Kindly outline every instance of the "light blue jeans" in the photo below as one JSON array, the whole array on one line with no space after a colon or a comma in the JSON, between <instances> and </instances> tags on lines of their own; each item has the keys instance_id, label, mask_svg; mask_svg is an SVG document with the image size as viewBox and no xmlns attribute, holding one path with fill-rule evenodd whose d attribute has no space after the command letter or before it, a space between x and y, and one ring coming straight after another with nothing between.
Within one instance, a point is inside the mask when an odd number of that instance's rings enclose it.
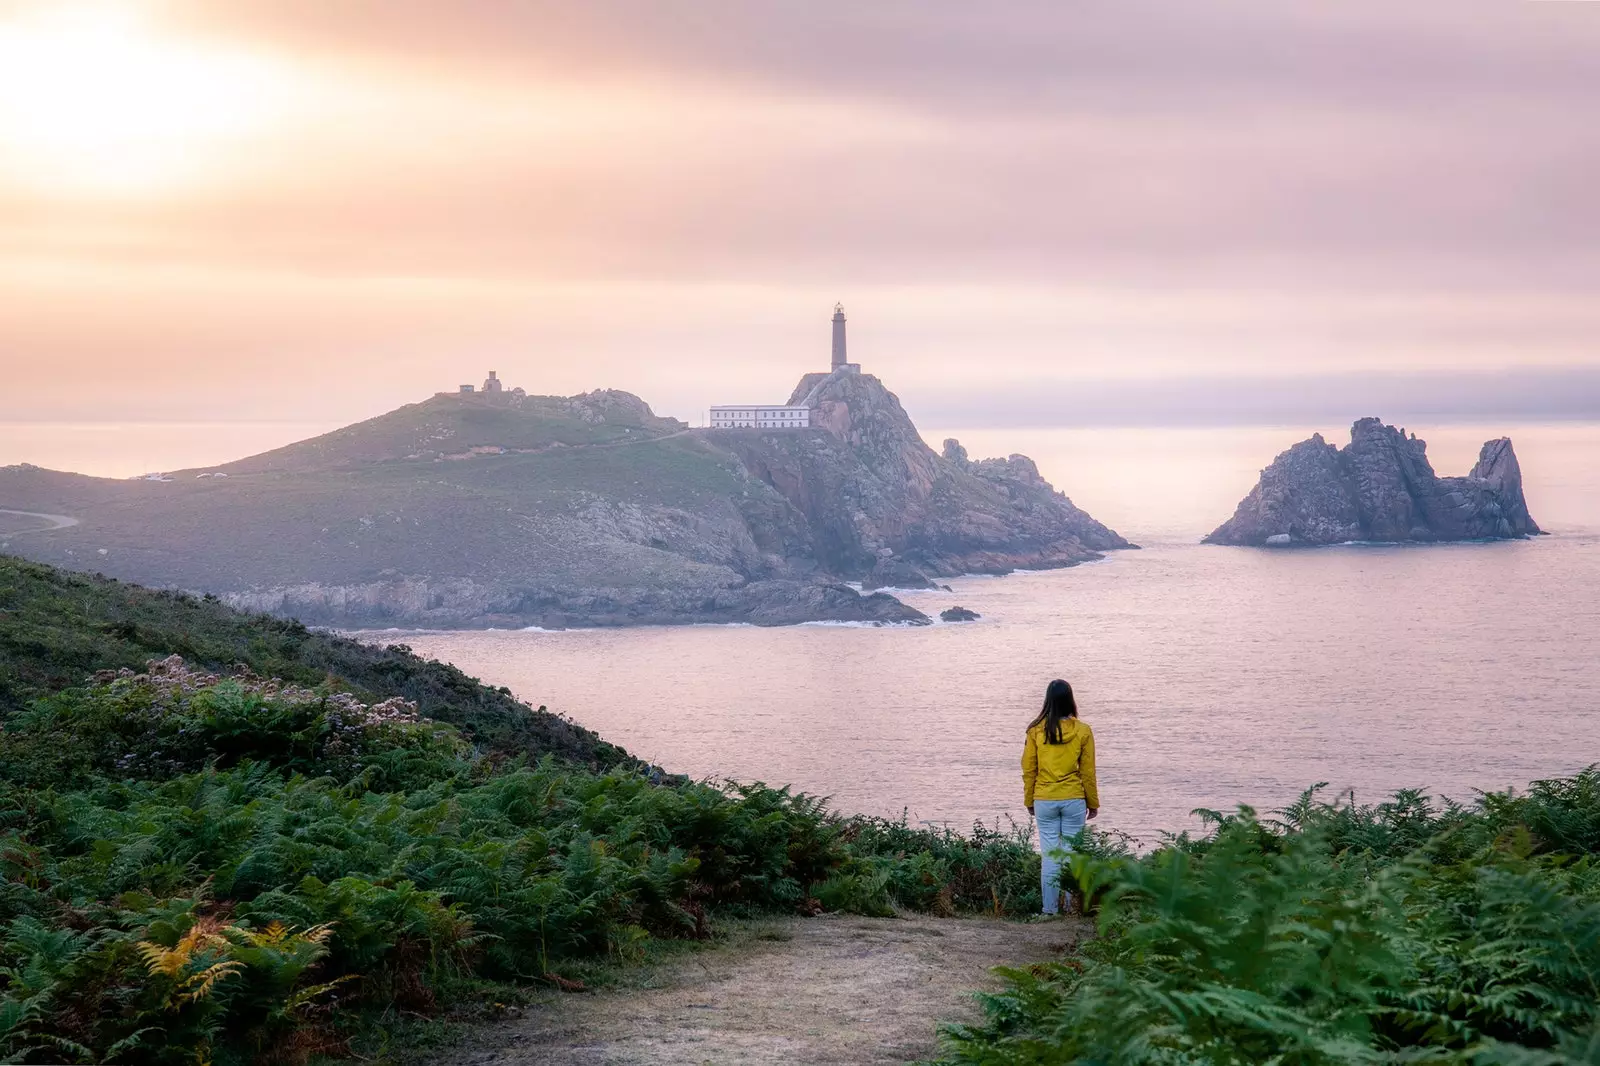
<instances>
[{"instance_id":1,"label":"light blue jeans","mask_svg":"<svg viewBox=\"0 0 1600 1066\"><path fill-rule=\"evenodd\" d=\"M1085 827L1087 811L1086 799L1079 798L1066 800L1037 800L1033 806L1037 822L1041 855L1041 886L1044 914L1056 914L1064 893L1061 884L1061 855L1071 852L1071 843Z\"/></svg>"}]
</instances>

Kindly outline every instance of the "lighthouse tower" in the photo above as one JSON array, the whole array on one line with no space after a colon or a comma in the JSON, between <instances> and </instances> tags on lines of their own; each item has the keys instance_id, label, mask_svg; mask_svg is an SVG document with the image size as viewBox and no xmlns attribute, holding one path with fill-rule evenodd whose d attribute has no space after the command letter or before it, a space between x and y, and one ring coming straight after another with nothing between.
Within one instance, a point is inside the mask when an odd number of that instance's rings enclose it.
<instances>
[{"instance_id":1,"label":"lighthouse tower","mask_svg":"<svg viewBox=\"0 0 1600 1066\"><path fill-rule=\"evenodd\" d=\"M841 304L836 304L832 320L832 359L831 370L836 371L843 369L856 369L853 365L848 362L846 340L846 318Z\"/></svg>"}]
</instances>

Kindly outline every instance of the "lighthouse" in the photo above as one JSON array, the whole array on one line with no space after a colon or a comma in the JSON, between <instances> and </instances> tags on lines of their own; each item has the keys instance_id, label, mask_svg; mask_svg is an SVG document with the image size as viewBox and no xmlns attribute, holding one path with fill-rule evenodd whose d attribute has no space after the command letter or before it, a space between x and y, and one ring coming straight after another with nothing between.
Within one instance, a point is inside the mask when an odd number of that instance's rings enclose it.
<instances>
[{"instance_id":1,"label":"lighthouse","mask_svg":"<svg viewBox=\"0 0 1600 1066\"><path fill-rule=\"evenodd\" d=\"M832 361L831 370L836 371L848 366L846 343L846 319L841 303L836 303L832 319Z\"/></svg>"},{"instance_id":2,"label":"lighthouse","mask_svg":"<svg viewBox=\"0 0 1600 1066\"><path fill-rule=\"evenodd\" d=\"M801 402L784 405L741 404L714 406L710 408L709 429L801 430L812 427L812 407L810 400L825 382L833 380L831 375L843 372L850 374L861 373L860 365L848 361L846 342L846 319L841 303L836 303L832 319L832 351L831 374L807 373L801 382L800 392L805 398Z\"/></svg>"}]
</instances>

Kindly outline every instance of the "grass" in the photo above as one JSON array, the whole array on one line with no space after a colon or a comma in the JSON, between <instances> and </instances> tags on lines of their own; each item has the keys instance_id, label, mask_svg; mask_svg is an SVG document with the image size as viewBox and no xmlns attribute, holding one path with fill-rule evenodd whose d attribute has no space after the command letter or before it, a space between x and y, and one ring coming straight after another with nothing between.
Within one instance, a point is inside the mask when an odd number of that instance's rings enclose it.
<instances>
[{"instance_id":1,"label":"grass","mask_svg":"<svg viewBox=\"0 0 1600 1066\"><path fill-rule=\"evenodd\" d=\"M508 396L450 394L431 398L306 441L299 442L224 467L230 471L325 469L356 464L402 462L411 455L458 454L479 446L525 449L602 444L674 432L680 426L669 419L656 418L622 407L610 406L602 420L587 420L563 397L529 396L514 404Z\"/></svg>"},{"instance_id":2,"label":"grass","mask_svg":"<svg viewBox=\"0 0 1600 1066\"><path fill-rule=\"evenodd\" d=\"M694 437L679 437L667 440L651 440L625 446L557 449L533 454L496 456L481 461L447 464L408 465L368 470L363 476L393 478L408 470L415 470L418 477L445 477L449 482L509 500L527 502L531 490L555 503L565 504L572 494L598 495L629 503L691 508L713 504L738 495L743 487L728 458Z\"/></svg>"},{"instance_id":3,"label":"grass","mask_svg":"<svg viewBox=\"0 0 1600 1066\"><path fill-rule=\"evenodd\" d=\"M329 606L317 605L315 592L301 600L301 617L381 628L399 611L407 625L485 621L528 594L581 599L595 588L696 589L736 584L749 558L738 548L747 526L742 510L751 495L788 525L796 524L771 488L741 476L732 456L683 431L681 424L613 404L598 421L586 421L559 399L529 397L520 409L486 397L444 397L231 465L226 479L181 476L169 483L123 482L33 471L0 471L16 508L73 515L83 521L63 530L18 535L14 549L37 560L74 569L97 569L148 585L206 590L228 596L317 585L355 593L332 592ZM383 606L365 607L370 586L391 585ZM482 446L508 449L505 453L440 460ZM404 578L415 584L398 593L391 586Z\"/></svg>"}]
</instances>

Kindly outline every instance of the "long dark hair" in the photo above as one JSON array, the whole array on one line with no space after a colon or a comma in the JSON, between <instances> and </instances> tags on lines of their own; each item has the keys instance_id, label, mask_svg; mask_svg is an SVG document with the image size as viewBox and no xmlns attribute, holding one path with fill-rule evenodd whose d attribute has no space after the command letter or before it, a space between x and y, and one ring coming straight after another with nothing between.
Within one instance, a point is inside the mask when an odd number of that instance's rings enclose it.
<instances>
[{"instance_id":1,"label":"long dark hair","mask_svg":"<svg viewBox=\"0 0 1600 1066\"><path fill-rule=\"evenodd\" d=\"M1071 685L1066 680L1056 679L1048 683L1041 713L1029 726L1029 730L1043 722L1045 742L1052 745L1062 743L1061 724L1064 719L1077 719L1078 711Z\"/></svg>"}]
</instances>

